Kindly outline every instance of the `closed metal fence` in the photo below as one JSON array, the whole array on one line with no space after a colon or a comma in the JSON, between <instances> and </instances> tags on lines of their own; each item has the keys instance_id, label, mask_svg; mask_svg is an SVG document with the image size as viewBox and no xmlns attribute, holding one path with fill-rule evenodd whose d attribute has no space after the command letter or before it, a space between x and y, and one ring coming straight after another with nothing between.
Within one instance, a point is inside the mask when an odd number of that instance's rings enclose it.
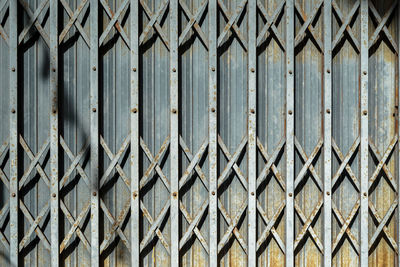
<instances>
[{"instance_id":1,"label":"closed metal fence","mask_svg":"<svg viewBox=\"0 0 400 267\"><path fill-rule=\"evenodd\" d=\"M400 266L399 149L399 94L400 4L397 0L36 0L0 0L0 266L361 266Z\"/></svg>"}]
</instances>

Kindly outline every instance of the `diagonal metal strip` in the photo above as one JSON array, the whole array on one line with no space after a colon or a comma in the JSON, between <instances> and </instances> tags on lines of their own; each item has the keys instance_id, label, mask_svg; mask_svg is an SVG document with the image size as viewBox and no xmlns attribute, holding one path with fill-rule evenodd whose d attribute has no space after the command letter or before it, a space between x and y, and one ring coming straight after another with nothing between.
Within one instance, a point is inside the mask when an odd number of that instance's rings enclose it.
<instances>
[{"instance_id":1,"label":"diagonal metal strip","mask_svg":"<svg viewBox=\"0 0 400 267\"><path fill-rule=\"evenodd\" d=\"M170 140L169 135L164 141L160 148L159 152L157 154L153 159L153 157L150 151L145 143L141 137L140 140L140 145L143 150L150 161L151 162L149 166L141 179L140 184L140 189L144 187L149 181L151 172L155 169L157 173L160 177L167 189L170 190L169 182L165 175L164 175L160 166L159 165L160 160L163 158L164 154L168 148L169 146Z\"/></svg>"},{"instance_id":2,"label":"diagonal metal strip","mask_svg":"<svg viewBox=\"0 0 400 267\"><path fill-rule=\"evenodd\" d=\"M0 211L0 229L4 227L3 226L5 220L9 213L10 206L8 201L3 207ZM10 246L9 242L7 238L1 230L0 231L0 239L3 244L7 250L8 248L9 250Z\"/></svg>"},{"instance_id":3,"label":"diagonal metal strip","mask_svg":"<svg viewBox=\"0 0 400 267\"><path fill-rule=\"evenodd\" d=\"M239 231L237 227L237 224L242 216L243 216L247 208L247 201L244 201L233 219L231 218L220 200L218 198L218 205L221 212L224 218L228 224L228 228L225 232L224 234L221 238L218 244L218 251L219 253L228 242L232 234L233 233L236 238L241 246L244 252L247 254L247 245L244 238L242 236Z\"/></svg>"},{"instance_id":4,"label":"diagonal metal strip","mask_svg":"<svg viewBox=\"0 0 400 267\"><path fill-rule=\"evenodd\" d=\"M141 0L140 3L148 17L151 18L149 22L143 30L139 38L139 45L141 45L152 28L154 24L154 26L160 37L169 52L170 50L170 46L167 37L159 24L161 19L164 15L167 9L168 3L169 5L169 0L166 0L161 4L158 10L154 15L148 7L144 0Z\"/></svg>"},{"instance_id":5,"label":"diagonal metal strip","mask_svg":"<svg viewBox=\"0 0 400 267\"><path fill-rule=\"evenodd\" d=\"M122 11L124 11L129 3L130 3L129 0L125 0L120 6L116 13L112 15L112 12L109 6L104 0L100 0L103 6L111 20L101 35L99 39L99 45L102 45L105 39L109 33L112 27L116 26L115 27L120 34L128 49L130 49L130 41L128 37L122 27L120 23L119 17L122 15Z\"/></svg>"},{"instance_id":6,"label":"diagonal metal strip","mask_svg":"<svg viewBox=\"0 0 400 267\"><path fill-rule=\"evenodd\" d=\"M248 49L248 45L246 40L236 23L236 22L232 24L232 28L238 37L246 52ZM229 20L230 16L230 14L223 1L219 0L217 2L220 9L225 17ZM218 37L217 46L218 48L220 45L219 39Z\"/></svg>"},{"instance_id":7,"label":"diagonal metal strip","mask_svg":"<svg viewBox=\"0 0 400 267\"><path fill-rule=\"evenodd\" d=\"M346 169L346 170L358 192L360 191L360 184L357 178L354 173L351 169L351 167L349 163L350 160L356 152L358 147L360 143L360 136L358 136L356 140L353 143L345 157L343 155L338 146L333 138L332 139L332 146L336 155L337 155L342 162L339 168L336 173L332 179L332 188L334 188L339 180L340 176L343 174L343 170Z\"/></svg>"},{"instance_id":8,"label":"diagonal metal strip","mask_svg":"<svg viewBox=\"0 0 400 267\"><path fill-rule=\"evenodd\" d=\"M59 36L59 44L61 44L67 34L72 26L73 25L75 24L76 28L77 28L88 47L90 48L90 40L86 33L81 24L77 19L78 17L81 13L88 2L90 0L82 0L80 4L75 11L75 12L72 11L68 4L65 0L60 0L60 1L68 15L70 16L70 19L65 27Z\"/></svg>"},{"instance_id":9,"label":"diagonal metal strip","mask_svg":"<svg viewBox=\"0 0 400 267\"><path fill-rule=\"evenodd\" d=\"M208 207L208 199L206 199L201 206L197 212L196 216L192 219L191 220L190 216L186 210L182 202L180 200L180 210L184 213L189 216L184 216L188 222L189 226L184 234L180 240L179 246L180 250L188 241L194 231L196 235L199 239L200 242L203 246L205 250L209 253L208 246L206 241L204 237L203 237L197 227L198 224ZM195 230L196 229L198 230L196 233Z\"/></svg>"},{"instance_id":10,"label":"diagonal metal strip","mask_svg":"<svg viewBox=\"0 0 400 267\"><path fill-rule=\"evenodd\" d=\"M218 143L228 161L228 163L218 178L218 188L223 184L228 177L228 175L231 171L232 167L238 176L240 181L246 190L247 190L247 182L239 168L236 163L240 155L245 147L247 143L247 135L243 137L238 147L233 155L230 155L229 151L223 141L221 137L218 134Z\"/></svg>"},{"instance_id":11,"label":"diagonal metal strip","mask_svg":"<svg viewBox=\"0 0 400 267\"><path fill-rule=\"evenodd\" d=\"M335 0L332 0L332 5L333 9L336 13L340 20L342 24L335 37L332 43L332 49L335 49L344 36L343 32L344 33L346 30L355 46L357 54L358 53L360 53L360 45L358 40L355 36L350 26L351 21L355 18L355 14L359 8L360 4L360 1L356 1L345 19L340 9Z\"/></svg>"},{"instance_id":12,"label":"diagonal metal strip","mask_svg":"<svg viewBox=\"0 0 400 267\"><path fill-rule=\"evenodd\" d=\"M309 157L307 157L307 155L302 147L296 137L295 138L295 146L300 155L304 161L304 164L302 168L295 179L295 189L301 183L307 172L309 169L320 191L324 190L323 189L323 185L322 182L314 168L312 164L320 150L323 144L323 140L322 138L320 139L315 147Z\"/></svg>"},{"instance_id":13,"label":"diagonal metal strip","mask_svg":"<svg viewBox=\"0 0 400 267\"><path fill-rule=\"evenodd\" d=\"M39 216L35 220L32 215L27 208L22 200L19 200L19 205L21 210L25 216L28 220L32 227L34 225L36 226L32 228L34 229L33 230L42 241L45 248L50 251L51 247L49 242L47 238L44 234L40 228L36 223L39 223L41 219ZM43 211L43 210L47 211L49 209L48 202L47 202L45 206L47 209L42 209L41 214ZM20 246L20 251L21 249L21 244ZM38 219L39 217L39 221Z\"/></svg>"},{"instance_id":14,"label":"diagonal metal strip","mask_svg":"<svg viewBox=\"0 0 400 267\"><path fill-rule=\"evenodd\" d=\"M257 38L257 46L259 46L263 42L264 38L269 38L266 35L270 28L277 39L282 50L285 51L285 49L286 45L284 40L275 25L278 18L280 14L284 11L284 7L286 3L286 1L282 0L278 5L275 10L272 16L273 17L269 17L268 13L263 5L260 0L257 0L257 6L266 21L266 23L260 32Z\"/></svg>"},{"instance_id":15,"label":"diagonal metal strip","mask_svg":"<svg viewBox=\"0 0 400 267\"><path fill-rule=\"evenodd\" d=\"M286 186L280 173L275 164L275 162L278 156L281 152L286 142L286 138L281 138L281 139L270 157L259 139L258 137L257 140L257 145L260 152L263 157L267 162L261 172L257 179L257 189L265 179L269 173L270 169L273 171L274 175L283 191L286 191Z\"/></svg>"},{"instance_id":16,"label":"diagonal metal strip","mask_svg":"<svg viewBox=\"0 0 400 267\"><path fill-rule=\"evenodd\" d=\"M316 5L312 11L311 15L307 17L305 14L306 14L297 0L295 2L295 7L304 23L303 24L295 38L295 47L297 47L303 40L305 36L307 28L311 34L312 37L317 44L319 50L323 53L323 45L320 39L317 37L318 35L315 31L314 27L312 26L312 22L313 22L316 15L319 11L322 6L324 0L320 0Z\"/></svg>"},{"instance_id":17,"label":"diagonal metal strip","mask_svg":"<svg viewBox=\"0 0 400 267\"><path fill-rule=\"evenodd\" d=\"M395 191L397 191L397 184L395 180L387 166L386 163L389 159L389 158L393 151L398 140L398 136L396 134L395 136L390 143L385 152L383 156L381 158L379 151L376 147L371 138L369 138L369 142L371 149L375 155L375 156L379 161L379 162L374 172L369 180L369 186L370 190L371 188L376 181L379 174L382 169L384 169L385 174L386 174L390 184Z\"/></svg>"},{"instance_id":18,"label":"diagonal metal strip","mask_svg":"<svg viewBox=\"0 0 400 267\"><path fill-rule=\"evenodd\" d=\"M84 234L81 230L79 226L83 217L86 215L89 210L90 205L89 204L89 200L86 204L81 212L78 216L76 220L66 206L64 202L60 198L60 207L71 226L71 228L60 245L60 254L64 250L73 233L76 232L77 236L79 237L87 251L90 251L90 244Z\"/></svg>"},{"instance_id":19,"label":"diagonal metal strip","mask_svg":"<svg viewBox=\"0 0 400 267\"><path fill-rule=\"evenodd\" d=\"M398 246L396 242L391 236L390 231L387 226L388 220L392 217L393 213L398 205L398 200L396 197L395 199L388 210L383 218L380 218L380 216L378 212L375 208L370 199L369 202L369 207L372 213L374 218L379 224L370 240L369 245L369 251L373 248L378 239L378 238L382 232L386 236L389 241L390 244L395 251L398 251Z\"/></svg>"},{"instance_id":20,"label":"diagonal metal strip","mask_svg":"<svg viewBox=\"0 0 400 267\"><path fill-rule=\"evenodd\" d=\"M90 201L91 200L87 201L84 207L76 219L75 221L71 214L71 216L68 216L70 213L67 209L65 205L64 206L62 201L61 204L61 208L68 219L72 226L61 243L60 246L60 254L65 249L74 232L76 231L78 236L79 236L82 241L84 245L88 250L90 253L90 246L89 242L81 231L79 227L80 224L83 218L86 216L90 209Z\"/></svg>"},{"instance_id":21,"label":"diagonal metal strip","mask_svg":"<svg viewBox=\"0 0 400 267\"><path fill-rule=\"evenodd\" d=\"M357 200L345 221L340 211L337 208L333 201L332 205L334 213L338 219L341 224L342 225L340 230L336 237L335 241L333 243L332 247L332 251L336 251L339 247L339 245L345 233L346 233L350 240L357 253L359 253L359 245L355 237L351 232L349 228L349 227L351 223L355 218L359 209L360 205L360 199L357 199Z\"/></svg>"},{"instance_id":22,"label":"diagonal metal strip","mask_svg":"<svg viewBox=\"0 0 400 267\"><path fill-rule=\"evenodd\" d=\"M317 204L314 208L309 217L307 218L304 214L297 202L295 200L295 210L299 216L303 224L303 226L299 233L295 239L294 246L295 251L302 240L303 240L307 231L309 232L312 239L313 239L321 253L323 253L323 246L321 241L311 225L312 225L313 221L316 220L316 216L320 210L323 204L323 197L320 196Z\"/></svg>"},{"instance_id":23,"label":"diagonal metal strip","mask_svg":"<svg viewBox=\"0 0 400 267\"><path fill-rule=\"evenodd\" d=\"M130 142L130 134L128 134L128 135L123 142L120 149L118 151L114 156L111 161L108 167L103 174L103 175L100 180L100 189L105 184L106 180L109 176L113 170L115 166L118 162L120 158L124 152L127 148ZM110 151L104 140L102 136L100 134L100 142L101 146L106 150L107 148L109 152Z\"/></svg>"},{"instance_id":24,"label":"diagonal metal strip","mask_svg":"<svg viewBox=\"0 0 400 267\"><path fill-rule=\"evenodd\" d=\"M189 19L189 21L179 37L179 45L181 45L187 34L192 27L193 27L198 34L202 42L205 46L208 51L208 39L207 37L201 28L198 21L203 15L206 8L208 4L208 0L203 1L197 11L195 15L193 16L185 2L185 1L180 0L179 3L182 9Z\"/></svg>"},{"instance_id":25,"label":"diagonal metal strip","mask_svg":"<svg viewBox=\"0 0 400 267\"><path fill-rule=\"evenodd\" d=\"M0 35L5 41L7 45L8 47L9 45L9 38L5 30L2 26L1 24L0 26ZM0 11L2 11L5 6L8 2L8 0L4 0L0 2Z\"/></svg>"},{"instance_id":26,"label":"diagonal metal strip","mask_svg":"<svg viewBox=\"0 0 400 267\"><path fill-rule=\"evenodd\" d=\"M266 227L261 234L258 240L257 241L257 251L267 239L270 234L271 233L283 253L285 252L285 246L283 242L276 231L275 227L274 227L277 221L277 220L282 214L286 205L287 204L283 201L275 211L274 214L271 219L268 219L267 216L260 203L257 200L257 209L263 220L267 226Z\"/></svg>"},{"instance_id":27,"label":"diagonal metal strip","mask_svg":"<svg viewBox=\"0 0 400 267\"><path fill-rule=\"evenodd\" d=\"M100 246L100 254L102 254L107 247L107 245L113 240L111 239L116 231L127 248L130 253L131 249L129 242L127 238L123 232L121 224L123 223L126 217L130 210L130 199L128 199L125 203L124 207L123 208L120 212L120 213L116 220L105 205L104 202L101 202L100 205L104 212L106 216L109 220L112 225L108 233L106 234L104 239Z\"/></svg>"},{"instance_id":28,"label":"diagonal metal strip","mask_svg":"<svg viewBox=\"0 0 400 267\"><path fill-rule=\"evenodd\" d=\"M46 202L46 203L41 210L36 218L31 224L23 239L20 241L19 246L19 251L22 251L26 243L27 242L28 242L34 230L38 229L40 221L45 217L47 217L49 210L49 202ZM45 244L48 243L49 247L48 249L50 249L50 244L47 238L42 239L42 237L40 237L44 242ZM23 210L23 213L29 213L29 212L24 205L24 209L21 205L21 210Z\"/></svg>"},{"instance_id":29,"label":"diagonal metal strip","mask_svg":"<svg viewBox=\"0 0 400 267\"><path fill-rule=\"evenodd\" d=\"M71 164L61 179L59 184L60 188L60 192L61 191L67 182L70 176L79 163L81 159L86 153L88 150L89 144L90 144L89 140L86 141L82 148L76 156L77 157L74 156L69 148L65 142L65 141L61 135L60 138L60 144L66 153L69 158L72 162Z\"/></svg>"},{"instance_id":30,"label":"diagonal metal strip","mask_svg":"<svg viewBox=\"0 0 400 267\"><path fill-rule=\"evenodd\" d=\"M42 13L43 9L46 14L49 9L49 4L48 6L49 0L43 0L40 4L39 6L34 13L31 10L28 3L23 0L18 0L19 2L23 7L27 13L29 17L29 21L25 28L22 31L18 37L18 44L20 44L23 40L33 25L35 25L36 28L40 34L47 45L49 48L49 37L47 33L43 28L39 22L37 20L38 16Z\"/></svg>"},{"instance_id":31,"label":"diagonal metal strip","mask_svg":"<svg viewBox=\"0 0 400 267\"><path fill-rule=\"evenodd\" d=\"M379 14L375 8L371 0L369 0L369 8L371 11L375 19L379 24L375 30L369 41L369 49L375 44L378 37L381 32L385 34L389 41L392 47L398 55L398 47L392 36L388 30L387 26L386 25L387 21L394 11L398 3L397 1L393 1L393 2L389 9L385 14L383 18L381 18Z\"/></svg>"}]
</instances>

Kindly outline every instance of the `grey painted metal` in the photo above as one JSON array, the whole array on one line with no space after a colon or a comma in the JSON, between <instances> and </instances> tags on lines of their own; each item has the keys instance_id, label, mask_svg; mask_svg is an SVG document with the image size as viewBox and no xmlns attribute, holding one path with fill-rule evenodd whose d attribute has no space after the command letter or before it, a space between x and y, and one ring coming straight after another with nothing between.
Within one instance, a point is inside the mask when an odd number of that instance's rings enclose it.
<instances>
[{"instance_id":1,"label":"grey painted metal","mask_svg":"<svg viewBox=\"0 0 400 267\"><path fill-rule=\"evenodd\" d=\"M324 196L324 224L323 228L324 244L324 258L323 263L325 267L328 267L332 265L332 199L331 191L332 192L332 136L332 98L331 100L332 91L331 87L332 85L331 75L332 65L331 61L332 59L332 13L332 4L331 0L325 0L323 12L324 20L324 71L323 75L324 79L324 106L325 110L324 121Z\"/></svg>"},{"instance_id":2,"label":"grey painted metal","mask_svg":"<svg viewBox=\"0 0 400 267\"><path fill-rule=\"evenodd\" d=\"M210 231L209 236L209 245L210 249L209 258L209 266L214 267L218 266L218 165L217 154L218 150L217 131L217 115L218 111L217 102L218 95L217 82L217 72L218 74L217 61L217 0L209 0L208 6L209 26L209 30L208 73L209 78L208 93L208 130L209 148L208 150L209 164L209 227Z\"/></svg>"},{"instance_id":3,"label":"grey painted metal","mask_svg":"<svg viewBox=\"0 0 400 267\"><path fill-rule=\"evenodd\" d=\"M360 57L361 55L360 80L360 131L360 187L361 191L360 212L360 266L368 266L369 245L368 226L368 213L369 209L368 198L369 187L368 182L369 178L368 165L369 158L368 123L368 67L369 49L368 42L369 44L368 23L368 0L361 0L360 10L361 30L360 39L361 37L361 48Z\"/></svg>"},{"instance_id":4,"label":"grey painted metal","mask_svg":"<svg viewBox=\"0 0 400 267\"><path fill-rule=\"evenodd\" d=\"M10 204L10 263L15 266L19 266L19 235L18 231L19 219L19 200L18 161L18 101L18 36L17 27L13 26L18 24L18 19L17 15L18 11L17 1L9 1L9 14L10 18L9 29L9 80L10 84L9 89L10 104L9 108L10 116L10 125L9 123L10 131L9 151L10 159L10 177L9 182Z\"/></svg>"},{"instance_id":5,"label":"grey painted metal","mask_svg":"<svg viewBox=\"0 0 400 267\"><path fill-rule=\"evenodd\" d=\"M294 238L295 234L294 227L294 209L295 187L294 182L295 178L294 167L294 155L295 151L294 136L295 135L294 128L294 59L294 49L295 45L294 40L294 22L293 18L295 14L294 5L294 0L286 0L286 58L286 113L286 189L286 217L285 228L286 240L285 245L286 249L285 253L286 259L286 267L294 267Z\"/></svg>"},{"instance_id":6,"label":"grey painted metal","mask_svg":"<svg viewBox=\"0 0 400 267\"><path fill-rule=\"evenodd\" d=\"M0 89L0 202L0 265L55 266L206 266L335 266L398 265L399 240L399 117L399 24L400 6L397 1L359 0L234 0L145 0L67 0L0 0L0 77L4 85Z\"/></svg>"},{"instance_id":7,"label":"grey painted metal","mask_svg":"<svg viewBox=\"0 0 400 267\"><path fill-rule=\"evenodd\" d=\"M256 54L257 48L256 39L257 41L256 23L251 22L251 18L255 18L257 15L257 0L248 0L248 7L249 20L248 25L248 101L248 105L247 110L248 122L247 126L248 130L248 196L248 255L247 254L248 262L248 266L257 266L257 159L257 145L257 137L256 124L257 120L256 116L257 112L257 103L256 99L257 93L257 67Z\"/></svg>"},{"instance_id":8,"label":"grey painted metal","mask_svg":"<svg viewBox=\"0 0 400 267\"><path fill-rule=\"evenodd\" d=\"M59 149L58 151L59 144L58 111L58 57L58 0L51 0L50 3L50 101L50 135L50 172L51 176L50 181L50 193L51 239L51 266L59 266L59 209L59 175L58 177L59 167L58 163L59 159Z\"/></svg>"},{"instance_id":9,"label":"grey painted metal","mask_svg":"<svg viewBox=\"0 0 400 267\"><path fill-rule=\"evenodd\" d=\"M397 92L396 90L397 98L397 106L396 115L398 123L397 126L397 135L399 139L400 137L400 115L399 111L400 99L400 79L398 76L397 83ZM400 242L400 219L397 222L397 235L398 237L396 241L397 241L397 252L399 252ZM398 203L400 203L400 179L397 179L397 186L398 184L397 191L398 192L397 199ZM398 73L400 76L400 56L398 55L397 59L397 63ZM398 1L397 11L397 15L400 16L400 4ZM397 162L398 160L398 166L400 166L400 149L398 149L398 157ZM397 43L400 50L400 34L399 34L397 39ZM399 30L400 28L400 18L398 17L397 22L397 26ZM400 209L399 207L397 210L397 217L400 218ZM400 267L400 260L397 261L397 266L399 266Z\"/></svg>"},{"instance_id":10,"label":"grey painted metal","mask_svg":"<svg viewBox=\"0 0 400 267\"><path fill-rule=\"evenodd\" d=\"M138 11L139 7L139 0L133 0L129 3L132 11L131 22L130 26L131 30L130 36L131 44L130 65L131 69L130 80L130 99L131 103L130 108L130 130L131 134L130 145L131 143L130 152L131 178L130 199L131 197L131 260L130 264L133 266L140 263L140 192L139 188L140 184L139 163L139 151L140 145L139 138L140 140L139 129L139 115L141 112L139 109L139 60L139 15Z\"/></svg>"},{"instance_id":11,"label":"grey painted metal","mask_svg":"<svg viewBox=\"0 0 400 267\"><path fill-rule=\"evenodd\" d=\"M179 204L180 197L179 192L179 118L180 109L179 111L179 89L178 72L179 74L178 61L179 35L178 30L178 12L179 4L178 0L170 0L169 6L170 22L170 57L170 110L170 133L171 137L170 150L170 179L171 189L170 202L171 200L170 209L171 239L171 266L179 266L179 242L180 240L179 235L180 231L179 220L179 215L180 211Z\"/></svg>"},{"instance_id":12,"label":"grey painted metal","mask_svg":"<svg viewBox=\"0 0 400 267\"><path fill-rule=\"evenodd\" d=\"M91 43L90 50L90 110L90 188L91 195L90 198L90 212L91 232L90 236L91 240L91 259L90 264L94 267L100 265L100 253L99 240L100 236L99 229L99 163L99 115L98 117L99 109L99 77L98 73L99 69L99 27L98 22L99 4L98 0L90 0L90 39Z\"/></svg>"}]
</instances>

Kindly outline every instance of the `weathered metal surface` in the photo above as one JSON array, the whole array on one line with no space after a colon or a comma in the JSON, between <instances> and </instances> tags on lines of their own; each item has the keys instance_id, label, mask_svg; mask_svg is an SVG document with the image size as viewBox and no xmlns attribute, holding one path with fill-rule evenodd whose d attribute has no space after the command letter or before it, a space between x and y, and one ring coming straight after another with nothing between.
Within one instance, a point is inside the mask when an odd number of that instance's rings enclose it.
<instances>
[{"instance_id":1,"label":"weathered metal surface","mask_svg":"<svg viewBox=\"0 0 400 267\"><path fill-rule=\"evenodd\" d=\"M400 266L399 253L399 93L400 5L398 0L105 0L0 0L0 161L0 266L321 266Z\"/></svg>"}]
</instances>

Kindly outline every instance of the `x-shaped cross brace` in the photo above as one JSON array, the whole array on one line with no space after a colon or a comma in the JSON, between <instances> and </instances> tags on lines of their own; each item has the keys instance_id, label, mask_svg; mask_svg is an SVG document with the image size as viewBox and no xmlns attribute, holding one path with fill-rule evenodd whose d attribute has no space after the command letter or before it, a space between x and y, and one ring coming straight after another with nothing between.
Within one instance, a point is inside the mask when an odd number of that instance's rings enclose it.
<instances>
[{"instance_id":1,"label":"x-shaped cross brace","mask_svg":"<svg viewBox=\"0 0 400 267\"><path fill-rule=\"evenodd\" d=\"M122 13L127 7L130 2L129 0L124 0L124 1L114 15L113 12L106 1L104 0L100 0L101 3L108 16L111 20L101 35L99 39L99 45L101 46L103 43L108 34L112 28L113 27L115 27L121 36L126 45L127 45L128 49L130 49L130 41L122 27L120 17Z\"/></svg>"},{"instance_id":2,"label":"x-shaped cross brace","mask_svg":"<svg viewBox=\"0 0 400 267\"><path fill-rule=\"evenodd\" d=\"M85 248L89 251L91 246L89 242L80 228L79 224L80 225L82 221L86 216L90 209L90 200L87 201L76 219L74 217L68 209L63 200L60 197L60 207L66 217L68 221L72 226L68 232L60 245L60 253L65 249L68 243L72 236L75 232L82 242ZM64 187L73 171L76 169L84 181L86 185L89 185L89 181L87 176L81 165L79 163L82 158L88 150L89 141L86 142L76 156L74 156L71 150L70 150L62 136L60 136L60 145L64 150L71 162L71 164L61 179L59 185L61 192Z\"/></svg>"},{"instance_id":3,"label":"x-shaped cross brace","mask_svg":"<svg viewBox=\"0 0 400 267\"><path fill-rule=\"evenodd\" d=\"M220 252L228 242L233 234L236 238L244 251L247 255L247 245L244 238L239 231L237 227L240 220L244 214L247 208L247 200L245 200L237 212L233 220L219 199L218 200L218 206L220 211L228 225L228 229L224 234L218 244L218 252ZM229 176L229 175L233 169L236 174L241 182L245 189L248 191L247 182L243 174L237 165L237 161L240 155L245 147L247 143L247 136L244 136L239 144L238 148L236 150L232 156L221 138L218 134L218 143L223 153L228 161L228 163L218 178L218 188L220 187Z\"/></svg>"},{"instance_id":4,"label":"x-shaped cross brace","mask_svg":"<svg viewBox=\"0 0 400 267\"><path fill-rule=\"evenodd\" d=\"M179 190L188 182L188 177L194 170L201 180L208 192L208 182L205 175L199 166L199 162L208 146L208 139L205 140L200 147L198 152L193 156L186 144L181 136L180 136L179 140L181 148L182 148L187 158L190 162L179 181ZM180 249L187 243L193 232L195 234L207 253L209 253L208 245L206 240L203 236L198 228L198 224L200 220L203 216L207 209L209 203L207 198L202 205L193 218L191 216L181 201L180 202L180 209L186 220L190 224L186 231L183 235L180 241L179 245Z\"/></svg>"},{"instance_id":5,"label":"x-shaped cross brace","mask_svg":"<svg viewBox=\"0 0 400 267\"><path fill-rule=\"evenodd\" d=\"M246 39L239 29L238 24L237 26L237 21L245 10L245 5L246 7L247 0L242 0L238 6L236 8L235 12L231 15L222 0L218 0L218 4L225 18L228 19L228 22L221 33L218 38L218 47L220 47L226 35L232 27L233 30L236 34L240 42L243 46L246 52L248 49L248 47Z\"/></svg>"},{"instance_id":6,"label":"x-shaped cross brace","mask_svg":"<svg viewBox=\"0 0 400 267\"><path fill-rule=\"evenodd\" d=\"M29 21L18 37L18 43L21 44L29 30L30 30L33 24L36 28L40 34L47 45L49 48L49 37L47 33L43 28L41 24L38 20L39 15L44 11L44 13L47 13L49 9L49 0L43 0L39 5L35 12L33 13L29 6L30 5L23 0L19 0L20 3L23 7L27 13L29 17Z\"/></svg>"},{"instance_id":7,"label":"x-shaped cross brace","mask_svg":"<svg viewBox=\"0 0 400 267\"><path fill-rule=\"evenodd\" d=\"M198 22L203 15L208 3L208 0L203 1L200 5L200 6L197 10L196 14L193 16L189 8L185 2L185 1L180 0L179 3L182 8L183 11L186 15L188 17L189 21L185 28L179 37L179 44L180 46L191 28L193 27L198 34L202 42L208 50L208 39L206 35L205 35Z\"/></svg>"},{"instance_id":8,"label":"x-shaped cross brace","mask_svg":"<svg viewBox=\"0 0 400 267\"><path fill-rule=\"evenodd\" d=\"M332 43L332 50L334 50L340 42L344 36L344 34L345 30L348 34L350 38L357 53L360 53L360 45L356 37L355 36L350 24L355 18L357 10L358 10L360 5L360 1L356 1L353 6L346 18L344 16L340 9L335 0L332 0L332 7L336 14L338 19L341 24L341 26L336 35Z\"/></svg>"},{"instance_id":9,"label":"x-shaped cross brace","mask_svg":"<svg viewBox=\"0 0 400 267\"><path fill-rule=\"evenodd\" d=\"M123 208L120 213L116 220L102 200L100 205L106 216L109 220L112 225L110 230L106 235L100 247L100 253L102 253L106 248L111 239L116 231L120 237L122 241L130 252L130 245L128 240L123 232L122 225L130 209L130 198L125 203ZM100 143L107 155L111 161L108 167L104 173L100 182L101 185L100 188L104 185L105 181L110 174L113 169L115 168L122 179L127 188L130 189L130 182L127 177L122 168L118 162L123 153L127 148L129 144L130 140L130 134L129 134L122 143L121 147L115 155L110 150L102 136L100 136Z\"/></svg>"},{"instance_id":10,"label":"x-shaped cross brace","mask_svg":"<svg viewBox=\"0 0 400 267\"><path fill-rule=\"evenodd\" d=\"M82 0L82 1L75 11L76 12L73 12L68 4L65 0L60 0L60 2L64 8L70 18L67 24L63 30L62 31L59 37L59 44L61 44L72 26L72 25L76 25L75 26L81 35L83 39L89 48L90 48L90 40L86 33L81 24L78 20L78 16L81 14L89 0Z\"/></svg>"},{"instance_id":11,"label":"x-shaped cross brace","mask_svg":"<svg viewBox=\"0 0 400 267\"><path fill-rule=\"evenodd\" d=\"M1 230L3 227L4 222L9 213L9 202L7 201L0 211L0 239L6 249L9 249L9 241ZM0 147L0 159L2 158L4 154L8 152L9 142L8 137L7 139ZM6 186L7 190L9 190L9 180L5 173L0 169L0 178L5 186Z\"/></svg>"},{"instance_id":12,"label":"x-shaped cross brace","mask_svg":"<svg viewBox=\"0 0 400 267\"><path fill-rule=\"evenodd\" d=\"M19 251L21 251L29 240L34 230L37 235L43 242L46 249L50 250L50 244L47 238L42 231L39 226L41 220L47 216L49 212L49 201L44 205L35 220L34 218L22 200L20 198L19 202L20 208L22 212L31 224L30 227L24 237L21 241L19 245ZM31 161L31 163L21 179L21 183L19 186L19 190L21 190L27 178L31 173L34 167L35 168L46 185L50 188L50 182L46 174L40 165L39 162L40 159L47 147L49 142L49 138L48 137L39 152L35 156L21 135L20 136L19 140L22 147L28 156Z\"/></svg>"},{"instance_id":13,"label":"x-shaped cross brace","mask_svg":"<svg viewBox=\"0 0 400 267\"><path fill-rule=\"evenodd\" d=\"M163 17L167 9L169 2L169 0L164 0L166 1L162 2L159 8L155 14L152 13L152 12L147 5L144 0L140 0L140 3L143 9L150 20L146 26L143 30L143 31L139 38L139 45L143 44L144 41L146 37L152 28L154 27L166 47L168 51L170 50L169 43L167 36L162 29L160 24Z\"/></svg>"},{"instance_id":14,"label":"x-shaped cross brace","mask_svg":"<svg viewBox=\"0 0 400 267\"><path fill-rule=\"evenodd\" d=\"M378 25L375 30L369 41L369 50L375 44L377 40L379 35L381 32L386 36L395 52L398 54L398 49L397 45L389 31L386 25L389 18L392 14L394 12L395 8L398 5L397 1L393 1L392 5L390 7L386 12L382 19L379 14L375 8L372 2L369 0L369 9L371 10L371 14L372 14L371 18L373 18Z\"/></svg>"},{"instance_id":15,"label":"x-shaped cross brace","mask_svg":"<svg viewBox=\"0 0 400 267\"><path fill-rule=\"evenodd\" d=\"M306 30L308 30L314 40L316 44L318 49L323 53L323 44L319 38L312 24L315 19L315 17L321 8L324 1L325 0L320 0L316 5L312 11L311 15L307 17L306 13L303 10L300 4L298 4L298 1L295 1L295 8L300 16L300 18L303 22L303 24L295 38L295 47L296 47L302 42L305 37L306 33Z\"/></svg>"},{"instance_id":16,"label":"x-shaped cross brace","mask_svg":"<svg viewBox=\"0 0 400 267\"><path fill-rule=\"evenodd\" d=\"M0 23L0 36L4 39L7 44L8 46L9 44L9 38L6 32ZM8 0L2 0L0 3L0 13L3 10L8 2Z\"/></svg>"},{"instance_id":17,"label":"x-shaped cross brace","mask_svg":"<svg viewBox=\"0 0 400 267\"><path fill-rule=\"evenodd\" d=\"M280 15L284 10L284 8L286 1L281 1L280 3L275 10L271 18L268 14L268 13L263 5L260 0L257 0L257 6L266 22L262 29L257 37L257 46L260 46L263 41L264 41L264 37L268 38L267 32L270 30L271 32L275 37L282 50L285 51L285 46L286 48L285 42L275 25Z\"/></svg>"},{"instance_id":18,"label":"x-shaped cross brace","mask_svg":"<svg viewBox=\"0 0 400 267\"><path fill-rule=\"evenodd\" d=\"M149 183L150 175L154 170L159 176L169 192L170 192L170 185L168 180L164 174L159 164L169 146L170 139L168 135L161 146L160 149L155 157L154 157L142 138L140 138L140 145L145 154L149 160L150 164L140 181L140 190L144 187ZM140 251L143 251L145 247L149 244L152 237L155 232L160 241L163 245L168 253L170 253L169 246L160 229L162 223L170 207L170 201L167 201L154 221L152 217L142 201L140 201L140 206L144 216L145 216L151 226L150 227L140 244Z\"/></svg>"}]
</instances>

